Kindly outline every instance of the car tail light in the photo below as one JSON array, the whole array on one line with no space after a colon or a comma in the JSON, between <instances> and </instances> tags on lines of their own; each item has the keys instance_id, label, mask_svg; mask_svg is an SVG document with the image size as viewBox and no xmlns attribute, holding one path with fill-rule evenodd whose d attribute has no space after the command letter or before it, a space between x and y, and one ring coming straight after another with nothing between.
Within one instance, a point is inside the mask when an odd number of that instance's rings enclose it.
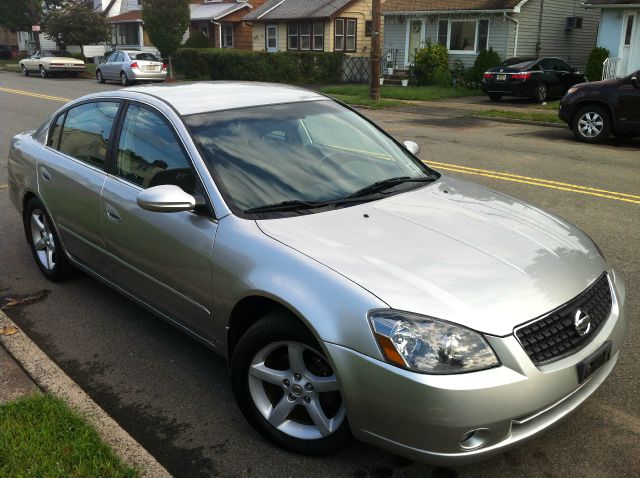
<instances>
[{"instance_id":1,"label":"car tail light","mask_svg":"<svg viewBox=\"0 0 640 478\"><path fill-rule=\"evenodd\" d=\"M516 73L512 74L511 78L514 79L528 80L529 79L532 77L532 73L530 72L525 72L521 73Z\"/></svg>"},{"instance_id":2,"label":"car tail light","mask_svg":"<svg viewBox=\"0 0 640 478\"><path fill-rule=\"evenodd\" d=\"M163 63L162 66L162 70L165 71L167 70L167 65Z\"/></svg>"},{"instance_id":3,"label":"car tail light","mask_svg":"<svg viewBox=\"0 0 640 478\"><path fill-rule=\"evenodd\" d=\"M139 67L137 63L138 62L132 62L130 66L133 69L138 69Z\"/></svg>"},{"instance_id":4,"label":"car tail light","mask_svg":"<svg viewBox=\"0 0 640 478\"><path fill-rule=\"evenodd\" d=\"M484 73L484 78L487 79L491 79L493 78L493 74L488 72Z\"/></svg>"}]
</instances>

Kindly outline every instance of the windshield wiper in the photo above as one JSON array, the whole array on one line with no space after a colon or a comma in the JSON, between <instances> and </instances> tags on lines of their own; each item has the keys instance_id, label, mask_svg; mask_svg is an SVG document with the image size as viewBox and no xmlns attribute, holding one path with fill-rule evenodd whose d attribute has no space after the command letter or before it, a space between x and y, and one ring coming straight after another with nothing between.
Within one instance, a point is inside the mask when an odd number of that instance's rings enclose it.
<instances>
[{"instance_id":1,"label":"windshield wiper","mask_svg":"<svg viewBox=\"0 0 640 478\"><path fill-rule=\"evenodd\" d=\"M359 198L381 192L394 186L402 183L419 182L433 182L435 179L431 177L414 177L405 176L392 178L379 181L356 191L345 198L348 199Z\"/></svg>"},{"instance_id":2,"label":"windshield wiper","mask_svg":"<svg viewBox=\"0 0 640 478\"><path fill-rule=\"evenodd\" d=\"M296 200L287 200L287 201L259 206L245 210L244 214L268 212L291 211L306 209L311 209L318 208L333 204L333 202L320 202Z\"/></svg>"}]
</instances>

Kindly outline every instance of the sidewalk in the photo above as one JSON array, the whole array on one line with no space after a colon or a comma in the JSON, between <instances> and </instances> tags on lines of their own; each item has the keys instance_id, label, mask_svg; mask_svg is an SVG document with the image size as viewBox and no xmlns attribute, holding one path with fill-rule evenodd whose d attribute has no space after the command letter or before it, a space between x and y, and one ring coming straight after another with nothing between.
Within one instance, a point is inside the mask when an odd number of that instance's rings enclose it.
<instances>
[{"instance_id":1,"label":"sidewalk","mask_svg":"<svg viewBox=\"0 0 640 478\"><path fill-rule=\"evenodd\" d=\"M15 400L25 396L40 392L39 388L35 383L9 354L5 351L4 347L0 346L0 404Z\"/></svg>"}]
</instances>

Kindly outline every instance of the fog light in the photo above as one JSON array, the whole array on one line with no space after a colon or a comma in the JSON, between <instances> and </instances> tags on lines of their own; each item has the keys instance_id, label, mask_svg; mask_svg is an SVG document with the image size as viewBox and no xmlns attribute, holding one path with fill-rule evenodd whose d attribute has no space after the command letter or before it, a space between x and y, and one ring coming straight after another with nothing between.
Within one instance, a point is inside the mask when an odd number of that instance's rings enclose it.
<instances>
[{"instance_id":1,"label":"fog light","mask_svg":"<svg viewBox=\"0 0 640 478\"><path fill-rule=\"evenodd\" d=\"M486 428L479 428L466 432L459 444L460 448L464 450L474 450L480 448L486 444L489 440L490 436L490 430Z\"/></svg>"}]
</instances>

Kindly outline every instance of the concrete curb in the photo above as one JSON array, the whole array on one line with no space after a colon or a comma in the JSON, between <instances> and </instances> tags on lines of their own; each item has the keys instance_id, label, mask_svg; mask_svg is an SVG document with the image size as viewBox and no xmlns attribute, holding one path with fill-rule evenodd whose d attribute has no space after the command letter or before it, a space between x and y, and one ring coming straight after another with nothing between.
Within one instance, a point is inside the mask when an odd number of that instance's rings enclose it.
<instances>
[{"instance_id":1,"label":"concrete curb","mask_svg":"<svg viewBox=\"0 0 640 478\"><path fill-rule=\"evenodd\" d=\"M12 326L18 329L17 334L6 336L0 334L0 343L19 364L42 390L64 401L71 408L82 415L96 430L100 436L126 464L139 470L141 477L158 478L171 478L171 474L145 449L98 405L23 332L5 313L0 310L0 326Z\"/></svg>"},{"instance_id":2,"label":"concrete curb","mask_svg":"<svg viewBox=\"0 0 640 478\"><path fill-rule=\"evenodd\" d=\"M471 117L489 121L501 122L506 123L539 126L551 127L563 129L567 129L569 127L565 124L546 122L540 121L505 118L485 116L474 114L473 113L469 115Z\"/></svg>"}]
</instances>

